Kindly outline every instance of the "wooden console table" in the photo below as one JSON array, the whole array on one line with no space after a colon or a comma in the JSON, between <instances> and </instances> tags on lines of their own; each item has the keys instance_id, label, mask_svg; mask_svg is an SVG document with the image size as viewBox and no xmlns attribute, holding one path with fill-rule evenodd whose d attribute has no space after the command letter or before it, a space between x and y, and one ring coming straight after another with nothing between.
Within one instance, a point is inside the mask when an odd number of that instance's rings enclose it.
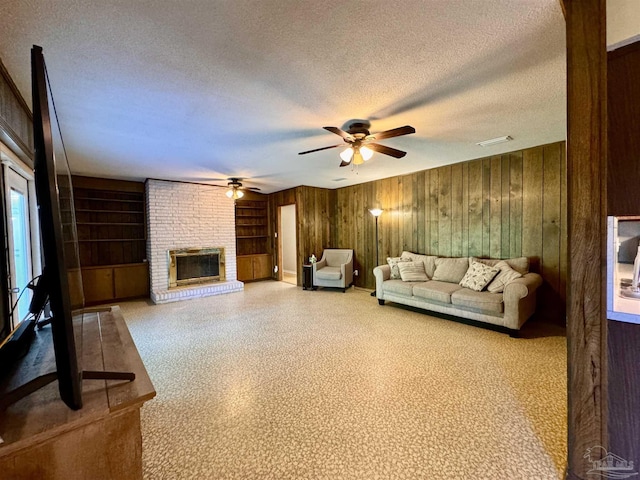
<instances>
[{"instance_id":1,"label":"wooden console table","mask_svg":"<svg viewBox=\"0 0 640 480\"><path fill-rule=\"evenodd\" d=\"M83 380L83 408L77 411L70 410L59 397L57 381L52 383L13 404L0 414L0 476L12 480L92 479L142 480L140 409L144 402L155 396L155 391L118 307L114 306L110 310L84 314L82 369L89 370L129 371L136 373L135 381ZM55 370L50 326L36 332L36 339L13 375L3 381L0 392L5 392L39 375Z\"/></svg>"}]
</instances>

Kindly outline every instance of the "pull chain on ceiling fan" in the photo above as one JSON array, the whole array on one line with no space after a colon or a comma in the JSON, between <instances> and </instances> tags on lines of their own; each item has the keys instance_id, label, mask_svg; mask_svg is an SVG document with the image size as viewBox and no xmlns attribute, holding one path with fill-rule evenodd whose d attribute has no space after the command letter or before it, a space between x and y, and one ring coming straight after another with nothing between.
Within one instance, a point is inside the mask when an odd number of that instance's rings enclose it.
<instances>
[{"instance_id":1,"label":"pull chain on ceiling fan","mask_svg":"<svg viewBox=\"0 0 640 480\"><path fill-rule=\"evenodd\" d=\"M415 128L408 125L385 131L374 134L370 134L368 128L370 124L361 122L355 122L350 124L348 130L344 131L336 127L322 127L326 130L342 137L345 143L350 144L340 155L341 161L340 168L351 164L355 166L362 164L373 156L374 151L380 153L391 156L395 158L401 158L405 156L406 152L372 142L383 139L415 133ZM299 155L301 155L343 146L343 143L331 146L300 152Z\"/></svg>"}]
</instances>

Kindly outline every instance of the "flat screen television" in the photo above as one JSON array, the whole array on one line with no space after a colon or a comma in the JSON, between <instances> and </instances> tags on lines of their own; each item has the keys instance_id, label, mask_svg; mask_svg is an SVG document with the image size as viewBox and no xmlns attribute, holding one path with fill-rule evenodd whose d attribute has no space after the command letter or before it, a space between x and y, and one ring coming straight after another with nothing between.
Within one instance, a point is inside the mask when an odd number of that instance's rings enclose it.
<instances>
[{"instance_id":1,"label":"flat screen television","mask_svg":"<svg viewBox=\"0 0 640 480\"><path fill-rule=\"evenodd\" d=\"M53 123L51 113L56 111L48 88L49 84L42 47L33 46L31 54L34 146L34 172L44 264L41 284L48 294L52 317L51 325L60 395L63 401L72 409L82 408L82 371L79 365L81 357L81 335L84 301L82 286L70 171L57 121Z\"/></svg>"},{"instance_id":2,"label":"flat screen television","mask_svg":"<svg viewBox=\"0 0 640 480\"><path fill-rule=\"evenodd\" d=\"M36 378L8 393L0 401L0 407L5 407L53 381L58 380L60 398L72 409L80 409L82 405L82 381L88 379L135 380L134 373L127 372L83 371L80 364L82 356L82 332L84 317L84 300L73 198L71 175L54 104L42 49L34 45L31 52L33 108L34 155L34 175L43 253L43 271L33 296L41 302L48 298L51 316L46 323L50 323L55 360L55 371Z\"/></svg>"}]
</instances>

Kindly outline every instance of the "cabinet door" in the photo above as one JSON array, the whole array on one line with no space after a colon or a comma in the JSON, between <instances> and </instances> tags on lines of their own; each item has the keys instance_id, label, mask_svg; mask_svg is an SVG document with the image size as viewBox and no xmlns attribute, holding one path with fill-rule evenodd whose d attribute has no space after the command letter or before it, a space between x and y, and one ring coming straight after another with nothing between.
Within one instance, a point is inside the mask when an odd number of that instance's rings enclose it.
<instances>
[{"instance_id":1,"label":"cabinet door","mask_svg":"<svg viewBox=\"0 0 640 480\"><path fill-rule=\"evenodd\" d=\"M136 265L130 265L114 267L114 278L115 298L119 299L124 298L140 297L149 295L149 284L148 267L147 263Z\"/></svg>"},{"instance_id":2,"label":"cabinet door","mask_svg":"<svg viewBox=\"0 0 640 480\"><path fill-rule=\"evenodd\" d=\"M251 256L237 256L237 279L241 281L252 280L253 278L253 265Z\"/></svg>"},{"instance_id":3,"label":"cabinet door","mask_svg":"<svg viewBox=\"0 0 640 480\"><path fill-rule=\"evenodd\" d=\"M258 279L267 278L271 276L271 259L270 255L266 254L267 255L255 255L253 258L253 278Z\"/></svg>"},{"instance_id":4,"label":"cabinet door","mask_svg":"<svg viewBox=\"0 0 640 480\"><path fill-rule=\"evenodd\" d=\"M85 303L92 304L114 300L113 271L113 267L106 267L104 268L82 269L82 280L85 299Z\"/></svg>"}]
</instances>

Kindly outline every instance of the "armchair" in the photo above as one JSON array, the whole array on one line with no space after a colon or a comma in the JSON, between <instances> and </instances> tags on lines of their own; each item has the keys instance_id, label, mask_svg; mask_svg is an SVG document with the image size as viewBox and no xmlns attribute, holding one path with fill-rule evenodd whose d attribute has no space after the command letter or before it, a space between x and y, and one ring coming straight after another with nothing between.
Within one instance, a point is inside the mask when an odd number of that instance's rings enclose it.
<instances>
[{"instance_id":1,"label":"armchair","mask_svg":"<svg viewBox=\"0 0 640 480\"><path fill-rule=\"evenodd\" d=\"M320 260L313 264L313 286L342 288L343 292L353 284L353 249L325 249Z\"/></svg>"}]
</instances>

